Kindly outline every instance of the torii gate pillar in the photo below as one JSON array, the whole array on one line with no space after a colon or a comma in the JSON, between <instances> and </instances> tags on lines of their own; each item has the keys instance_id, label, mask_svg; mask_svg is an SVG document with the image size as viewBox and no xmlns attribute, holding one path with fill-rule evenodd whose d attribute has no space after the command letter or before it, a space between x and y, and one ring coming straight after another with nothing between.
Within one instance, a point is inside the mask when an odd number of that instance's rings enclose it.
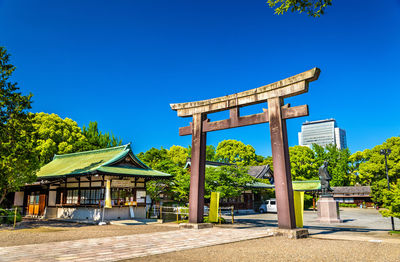
<instances>
[{"instance_id":1,"label":"torii gate pillar","mask_svg":"<svg viewBox=\"0 0 400 262\"><path fill-rule=\"evenodd\" d=\"M313 67L313 69L268 85L227 96L194 102L171 104L171 108L177 111L179 117L193 117L192 125L179 128L179 135L192 135L192 149L189 203L189 223L203 223L206 145L206 132L270 122L271 141L278 214L278 226L282 229L296 229L293 194L286 124L286 119L294 118L308 115L308 105L292 107L283 104L284 98L301 94L307 92L309 83L318 79L321 70ZM256 104L268 102L268 108L262 113L241 117L239 113L240 107ZM230 109L230 119L211 122L207 118L207 114Z\"/></svg>"},{"instance_id":2,"label":"torii gate pillar","mask_svg":"<svg viewBox=\"0 0 400 262\"><path fill-rule=\"evenodd\" d=\"M278 215L278 228L291 229L296 228L292 185L290 161L289 155L287 134L286 121L282 116L281 106L283 106L283 99L278 98L268 99L268 106L270 129L272 153L273 157L274 177L275 189L277 201Z\"/></svg>"},{"instance_id":3,"label":"torii gate pillar","mask_svg":"<svg viewBox=\"0 0 400 262\"><path fill-rule=\"evenodd\" d=\"M206 118L205 114L200 113L200 114L193 114L192 131L192 144L191 167L190 185L189 200L189 223L199 223L203 221L204 206L205 172L206 150L206 132L203 132L202 127L203 127L202 123Z\"/></svg>"}]
</instances>

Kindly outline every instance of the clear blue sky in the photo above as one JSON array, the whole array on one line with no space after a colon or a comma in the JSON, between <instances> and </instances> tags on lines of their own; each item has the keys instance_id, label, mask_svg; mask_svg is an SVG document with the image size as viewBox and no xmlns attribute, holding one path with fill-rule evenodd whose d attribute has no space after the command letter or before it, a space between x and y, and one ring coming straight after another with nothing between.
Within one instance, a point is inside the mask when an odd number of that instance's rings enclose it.
<instances>
[{"instance_id":1,"label":"clear blue sky","mask_svg":"<svg viewBox=\"0 0 400 262\"><path fill-rule=\"evenodd\" d=\"M18 67L14 77L23 93L33 92L33 112L53 113L75 120L81 126L97 120L102 131L111 131L126 142L132 141L135 153L154 147L186 146L192 142L190 136L179 138L178 127L187 125L191 119L179 118L169 107L170 103L193 101L221 96L258 87L316 67L321 68L322 72L318 81L311 83L309 93L287 100L293 105L309 104L310 116L287 121L290 147L297 144L297 135L303 121L336 118L340 127L347 131L348 146L352 152L372 147L392 136L400 136L400 1L388 1L384 3L370 0L333 0L333 4L320 19L297 14L275 15L264 0L162 1L107 1L55 0L41 1L0 0L0 45L5 46L12 55L12 63ZM208 144L216 145L222 139L236 139L255 146L256 153L266 156L271 154L268 124L208 133ZM244 113L261 113L261 106L246 109ZM229 113L218 113L212 120L225 118Z\"/></svg>"}]
</instances>

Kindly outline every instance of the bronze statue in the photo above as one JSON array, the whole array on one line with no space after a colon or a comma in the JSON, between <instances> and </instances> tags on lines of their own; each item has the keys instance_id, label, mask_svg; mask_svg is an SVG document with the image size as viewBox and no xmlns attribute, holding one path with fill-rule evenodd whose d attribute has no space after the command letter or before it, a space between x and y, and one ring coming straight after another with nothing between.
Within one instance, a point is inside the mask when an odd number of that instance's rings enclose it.
<instances>
[{"instance_id":1,"label":"bronze statue","mask_svg":"<svg viewBox=\"0 0 400 262\"><path fill-rule=\"evenodd\" d=\"M319 168L319 175L321 186L322 196L333 196L328 192L332 192L333 191L330 187L330 181L332 178L329 173L327 169L328 163L327 161L324 161L323 165Z\"/></svg>"}]
</instances>

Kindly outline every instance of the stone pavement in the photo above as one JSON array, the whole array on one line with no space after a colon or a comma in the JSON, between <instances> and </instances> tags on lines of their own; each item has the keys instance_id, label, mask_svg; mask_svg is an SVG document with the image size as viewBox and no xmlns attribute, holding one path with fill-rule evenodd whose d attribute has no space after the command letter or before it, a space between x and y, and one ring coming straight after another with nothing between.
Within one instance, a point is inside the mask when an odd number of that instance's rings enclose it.
<instances>
[{"instance_id":1,"label":"stone pavement","mask_svg":"<svg viewBox=\"0 0 400 262\"><path fill-rule=\"evenodd\" d=\"M215 228L198 230L192 229L131 235L89 239L48 243L18 246L6 247L0 247L0 261L22 261L26 262L37 261L116 261L170 252L215 245L222 244L271 236L271 232L265 229L257 228L248 228L244 229L230 228Z\"/></svg>"}]
</instances>

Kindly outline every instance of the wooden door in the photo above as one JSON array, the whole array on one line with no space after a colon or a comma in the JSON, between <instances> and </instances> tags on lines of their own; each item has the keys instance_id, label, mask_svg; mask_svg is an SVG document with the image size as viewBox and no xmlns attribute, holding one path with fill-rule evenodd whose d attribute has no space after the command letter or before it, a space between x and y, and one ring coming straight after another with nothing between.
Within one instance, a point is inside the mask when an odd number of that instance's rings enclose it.
<instances>
[{"instance_id":1,"label":"wooden door","mask_svg":"<svg viewBox=\"0 0 400 262\"><path fill-rule=\"evenodd\" d=\"M41 194L40 196L39 194L39 204L38 202L39 210L39 215L42 216L44 215L45 206L46 202L46 196L45 194Z\"/></svg>"},{"instance_id":2,"label":"wooden door","mask_svg":"<svg viewBox=\"0 0 400 262\"><path fill-rule=\"evenodd\" d=\"M34 195L29 195L28 198L28 213L29 215L33 215L34 213Z\"/></svg>"},{"instance_id":3,"label":"wooden door","mask_svg":"<svg viewBox=\"0 0 400 262\"><path fill-rule=\"evenodd\" d=\"M39 195L34 195L34 215L37 215L35 216L39 215Z\"/></svg>"}]
</instances>

